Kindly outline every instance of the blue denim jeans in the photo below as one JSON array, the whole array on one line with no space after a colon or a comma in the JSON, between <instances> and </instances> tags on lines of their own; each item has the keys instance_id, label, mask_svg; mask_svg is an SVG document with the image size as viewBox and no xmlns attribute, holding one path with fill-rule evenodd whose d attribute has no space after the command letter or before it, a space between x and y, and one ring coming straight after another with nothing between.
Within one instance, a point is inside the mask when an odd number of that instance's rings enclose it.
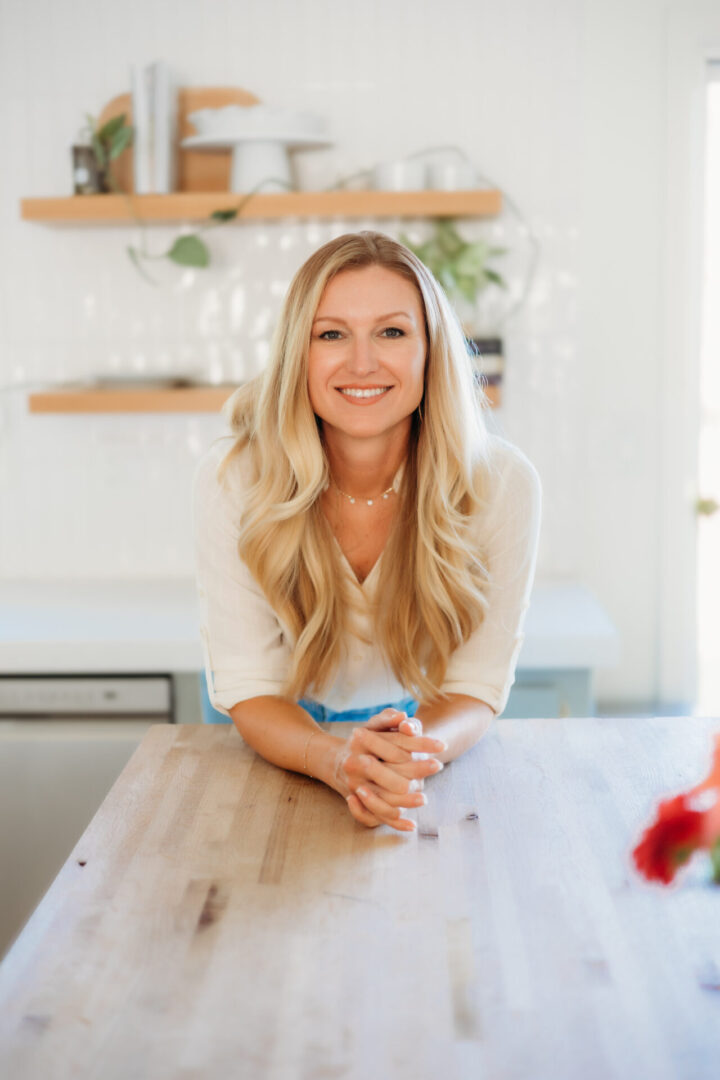
<instances>
[{"instance_id":1,"label":"blue denim jeans","mask_svg":"<svg viewBox=\"0 0 720 1080\"><path fill-rule=\"evenodd\" d=\"M360 725L365 723L374 715L386 708L394 708L405 712L409 716L413 716L418 706L418 701L409 697L397 702L377 705L367 708L342 711L334 711L317 703L303 699L298 702L313 718L317 722L349 722ZM231 718L215 709L210 702L205 674L201 672L199 677L203 722L207 724L223 724L232 723Z\"/></svg>"}]
</instances>

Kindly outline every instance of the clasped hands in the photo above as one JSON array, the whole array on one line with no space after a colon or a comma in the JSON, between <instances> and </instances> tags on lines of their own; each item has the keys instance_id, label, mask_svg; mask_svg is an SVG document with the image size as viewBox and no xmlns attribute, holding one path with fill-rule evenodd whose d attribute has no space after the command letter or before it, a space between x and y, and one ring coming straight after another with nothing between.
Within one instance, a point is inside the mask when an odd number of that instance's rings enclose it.
<instances>
[{"instance_id":1,"label":"clasped hands","mask_svg":"<svg viewBox=\"0 0 720 1080\"><path fill-rule=\"evenodd\" d=\"M444 741L422 735L422 722L390 707L371 718L365 726L354 728L351 736L339 752L336 767L336 777L339 789L345 796L350 813L359 822L369 827L386 824L399 831L414 831L415 821L402 816L402 808L415 808L426 803L427 799L423 792L424 779L439 772L443 766L434 755L448 749Z\"/></svg>"}]
</instances>

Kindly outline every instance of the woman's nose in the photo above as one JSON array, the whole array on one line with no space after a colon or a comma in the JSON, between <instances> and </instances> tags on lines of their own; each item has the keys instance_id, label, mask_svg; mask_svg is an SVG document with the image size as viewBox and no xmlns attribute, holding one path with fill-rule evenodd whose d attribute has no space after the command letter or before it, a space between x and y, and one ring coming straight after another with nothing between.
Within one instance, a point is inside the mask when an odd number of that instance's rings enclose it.
<instances>
[{"instance_id":1,"label":"woman's nose","mask_svg":"<svg viewBox=\"0 0 720 1080\"><path fill-rule=\"evenodd\" d=\"M346 365L351 372L358 375L366 375L377 369L378 363L375 353L375 349L371 340L356 334L351 340Z\"/></svg>"}]
</instances>

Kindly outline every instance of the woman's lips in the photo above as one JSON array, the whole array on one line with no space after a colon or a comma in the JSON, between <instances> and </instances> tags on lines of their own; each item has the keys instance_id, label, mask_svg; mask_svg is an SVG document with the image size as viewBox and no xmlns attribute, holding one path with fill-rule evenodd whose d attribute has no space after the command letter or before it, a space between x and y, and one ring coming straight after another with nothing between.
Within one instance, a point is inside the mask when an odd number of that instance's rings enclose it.
<instances>
[{"instance_id":1,"label":"woman's lips","mask_svg":"<svg viewBox=\"0 0 720 1080\"><path fill-rule=\"evenodd\" d=\"M336 387L338 391L345 400L353 404L358 404L367 405L376 402L386 395L393 388L390 386L377 386L375 387Z\"/></svg>"}]
</instances>

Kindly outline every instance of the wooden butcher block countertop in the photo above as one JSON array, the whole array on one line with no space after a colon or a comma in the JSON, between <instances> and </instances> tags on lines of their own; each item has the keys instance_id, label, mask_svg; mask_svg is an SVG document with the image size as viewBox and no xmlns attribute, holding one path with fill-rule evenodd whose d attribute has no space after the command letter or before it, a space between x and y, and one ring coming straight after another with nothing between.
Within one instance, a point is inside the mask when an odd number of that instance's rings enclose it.
<instances>
[{"instance_id":1,"label":"wooden butcher block countertop","mask_svg":"<svg viewBox=\"0 0 720 1080\"><path fill-rule=\"evenodd\" d=\"M369 830L354 822L339 796L312 779L277 769L254 754L231 726L155 726L151 728L0 968L0 1076L21 1080L199 1080L299 1078L555 1080L715 1080L720 1071L720 889L709 884L694 860L677 888L662 889L637 878L628 855L661 795L686 789L705 775L717 721L676 717L668 719L499 720L476 747L426 783L429 804L417 813L418 833L401 835L385 827Z\"/></svg>"}]
</instances>

